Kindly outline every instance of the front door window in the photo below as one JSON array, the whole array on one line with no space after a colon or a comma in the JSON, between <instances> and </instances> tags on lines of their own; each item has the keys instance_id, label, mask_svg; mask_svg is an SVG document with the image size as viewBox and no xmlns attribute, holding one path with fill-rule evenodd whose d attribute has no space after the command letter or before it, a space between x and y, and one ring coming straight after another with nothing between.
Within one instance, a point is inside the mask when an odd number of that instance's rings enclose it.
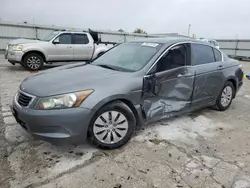
<instances>
[{"instance_id":1,"label":"front door window","mask_svg":"<svg viewBox=\"0 0 250 188\"><path fill-rule=\"evenodd\" d=\"M168 51L158 62L157 65L156 72L162 72L173 69L177 68L182 67L188 64L187 61L187 48L185 44L182 44L175 46Z\"/></svg>"}]
</instances>

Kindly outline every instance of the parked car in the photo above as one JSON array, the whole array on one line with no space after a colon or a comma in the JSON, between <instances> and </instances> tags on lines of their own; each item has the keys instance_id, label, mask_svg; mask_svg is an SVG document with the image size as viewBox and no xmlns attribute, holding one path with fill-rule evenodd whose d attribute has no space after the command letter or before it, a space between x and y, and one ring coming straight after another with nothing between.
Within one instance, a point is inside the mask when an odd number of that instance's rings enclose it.
<instances>
[{"instance_id":1,"label":"parked car","mask_svg":"<svg viewBox=\"0 0 250 188\"><path fill-rule=\"evenodd\" d=\"M215 40L209 40L207 41L218 49L220 49L218 42Z\"/></svg>"},{"instance_id":2,"label":"parked car","mask_svg":"<svg viewBox=\"0 0 250 188\"><path fill-rule=\"evenodd\" d=\"M178 39L159 39L155 38L132 42L123 43L113 48L89 64L79 63L75 65L69 65L41 72L24 80L20 86L17 94L15 95L11 109L18 123L27 131L33 135L45 139L68 139L73 142L84 140L88 137L99 147L108 149L117 148L125 144L131 137L136 127L148 123L158 121L162 119L210 106L222 111L228 108L242 85L243 72L238 61L229 58L216 48L208 44L196 40Z\"/></svg>"},{"instance_id":3,"label":"parked car","mask_svg":"<svg viewBox=\"0 0 250 188\"><path fill-rule=\"evenodd\" d=\"M62 31L54 31L48 36L44 38L39 40L21 39L13 40L7 45L6 50L5 56L11 64L15 65L17 63L21 64L23 67L33 71L36 70L42 70L44 63L52 63L66 61L88 61L101 55L107 51L113 45L107 45L96 43L95 42L91 34L86 32Z\"/></svg>"},{"instance_id":4,"label":"parked car","mask_svg":"<svg viewBox=\"0 0 250 188\"><path fill-rule=\"evenodd\" d=\"M220 49L219 45L217 41L213 39L207 39L201 38L200 40L204 42L208 42L209 43L218 49Z\"/></svg>"}]
</instances>

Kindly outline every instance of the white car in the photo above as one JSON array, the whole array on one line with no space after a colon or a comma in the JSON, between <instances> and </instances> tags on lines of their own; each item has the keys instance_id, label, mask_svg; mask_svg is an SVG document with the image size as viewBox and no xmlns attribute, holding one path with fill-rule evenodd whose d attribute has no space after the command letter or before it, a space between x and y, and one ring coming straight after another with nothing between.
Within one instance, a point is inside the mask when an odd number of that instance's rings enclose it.
<instances>
[{"instance_id":1,"label":"white car","mask_svg":"<svg viewBox=\"0 0 250 188\"><path fill-rule=\"evenodd\" d=\"M220 49L219 45L217 41L213 39L202 39L204 38L200 39L201 41L210 43L212 45L218 49Z\"/></svg>"}]
</instances>

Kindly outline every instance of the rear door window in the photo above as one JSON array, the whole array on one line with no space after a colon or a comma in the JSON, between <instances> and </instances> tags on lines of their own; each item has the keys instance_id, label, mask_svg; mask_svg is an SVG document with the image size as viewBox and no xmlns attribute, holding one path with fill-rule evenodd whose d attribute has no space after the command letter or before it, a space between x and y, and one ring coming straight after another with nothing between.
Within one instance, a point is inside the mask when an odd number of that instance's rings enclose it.
<instances>
[{"instance_id":1,"label":"rear door window","mask_svg":"<svg viewBox=\"0 0 250 188\"><path fill-rule=\"evenodd\" d=\"M74 34L73 37L74 44L88 44L89 42L88 36L85 34Z\"/></svg>"},{"instance_id":2,"label":"rear door window","mask_svg":"<svg viewBox=\"0 0 250 188\"><path fill-rule=\"evenodd\" d=\"M215 58L213 50L211 46L200 44L193 44L191 45L192 61L192 65L200 65L215 62Z\"/></svg>"}]
</instances>

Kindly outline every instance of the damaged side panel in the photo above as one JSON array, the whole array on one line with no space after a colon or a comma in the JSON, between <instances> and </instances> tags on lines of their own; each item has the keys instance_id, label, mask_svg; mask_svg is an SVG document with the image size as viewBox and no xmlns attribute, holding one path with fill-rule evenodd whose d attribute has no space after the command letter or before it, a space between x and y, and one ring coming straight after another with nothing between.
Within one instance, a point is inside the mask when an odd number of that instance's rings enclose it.
<instances>
[{"instance_id":1,"label":"damaged side panel","mask_svg":"<svg viewBox=\"0 0 250 188\"><path fill-rule=\"evenodd\" d=\"M192 97L194 84L195 70L191 67L182 67L166 71L164 72L156 73L156 75L152 77L144 79L144 91L142 99L142 109L145 115L147 120L155 121L172 116L175 112L179 112L186 109L190 108Z\"/></svg>"},{"instance_id":2,"label":"damaged side panel","mask_svg":"<svg viewBox=\"0 0 250 188\"><path fill-rule=\"evenodd\" d=\"M222 71L217 69L221 64L222 66L222 62L215 62L213 63L205 64L201 66L197 66L195 69L196 75L194 89L192 105L192 107L197 108L201 107L202 106L206 106L209 104L213 104L217 97L221 91L225 82L225 79L222 73Z\"/></svg>"}]
</instances>

